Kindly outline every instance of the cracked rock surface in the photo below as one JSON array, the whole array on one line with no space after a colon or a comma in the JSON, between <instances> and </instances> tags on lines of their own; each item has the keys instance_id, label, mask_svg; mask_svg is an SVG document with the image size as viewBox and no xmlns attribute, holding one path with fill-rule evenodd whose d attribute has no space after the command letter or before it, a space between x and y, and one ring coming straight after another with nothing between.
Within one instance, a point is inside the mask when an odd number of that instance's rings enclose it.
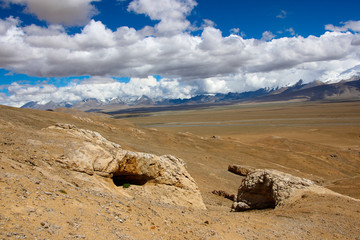
<instances>
[{"instance_id":1,"label":"cracked rock surface","mask_svg":"<svg viewBox=\"0 0 360 240\"><path fill-rule=\"evenodd\" d=\"M109 141L96 132L84 129L80 129L73 125L67 124L58 124L42 130L64 135L68 135L72 142L71 147L63 147L64 156L57 160L63 167L92 175L94 174L115 179L118 185L122 184L131 184L141 186L147 184L145 191L149 189L149 195L157 199L181 206L202 209L206 208L202 200L200 192L194 180L186 170L184 161L171 155L158 156L153 154L144 153L125 150L119 145Z\"/></svg>"},{"instance_id":2,"label":"cracked rock surface","mask_svg":"<svg viewBox=\"0 0 360 240\"><path fill-rule=\"evenodd\" d=\"M240 185L236 199L232 207L232 211L243 211L253 209L259 209L274 208L280 205L294 193L298 190L308 188L316 185L310 180L297 177L276 170L262 169L257 169L247 175Z\"/></svg>"}]
</instances>

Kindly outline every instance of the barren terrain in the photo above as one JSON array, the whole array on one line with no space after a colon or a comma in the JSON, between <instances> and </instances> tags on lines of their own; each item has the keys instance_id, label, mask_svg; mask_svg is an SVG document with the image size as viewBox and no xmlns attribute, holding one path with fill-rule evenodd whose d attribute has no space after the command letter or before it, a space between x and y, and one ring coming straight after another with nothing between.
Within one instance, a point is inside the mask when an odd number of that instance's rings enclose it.
<instances>
[{"instance_id":1,"label":"barren terrain","mask_svg":"<svg viewBox=\"0 0 360 240\"><path fill-rule=\"evenodd\" d=\"M113 119L106 115L91 114L60 108L54 112L12 108L0 106L0 186L1 190L0 227L0 239L216 239L359 239L360 235L360 141L360 102L319 103L294 103L248 104L209 108L198 110L154 113L144 116L121 119ZM116 185L111 179L76 171L63 167L60 163L64 156L64 149L72 147L78 140L46 130L57 123L72 124L79 128L97 132L110 141L121 145L123 149L160 155L171 154L184 160L188 171L197 183L207 210L188 208L153 200L152 196L145 195L147 186L131 185L128 189ZM243 178L227 171L228 164L245 164L255 168L275 169L297 176L307 178L335 192L303 192L298 197L275 209L259 210L238 213L230 212L232 201L212 194L212 190L222 190L235 194Z\"/></svg>"}]
</instances>

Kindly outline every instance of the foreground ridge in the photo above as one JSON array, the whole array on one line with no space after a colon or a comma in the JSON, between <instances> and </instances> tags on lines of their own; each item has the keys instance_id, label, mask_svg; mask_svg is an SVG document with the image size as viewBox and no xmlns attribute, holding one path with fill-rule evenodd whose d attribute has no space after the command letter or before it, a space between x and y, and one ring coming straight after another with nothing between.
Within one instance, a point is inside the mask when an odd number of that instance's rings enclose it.
<instances>
[{"instance_id":1,"label":"foreground ridge","mask_svg":"<svg viewBox=\"0 0 360 240\"><path fill-rule=\"evenodd\" d=\"M283 137L262 137L253 143L246 138L229 138L214 132L207 138L188 132L172 133L152 128L140 128L124 120L115 120L99 114L92 114L70 110L66 112L29 110L0 106L0 239L131 239L135 240L150 239L209 239L355 239L360 235L360 230L353 227L360 224L360 201L313 185L297 189L273 208L239 212L230 212L235 196L238 201L238 195L234 193L245 177L228 172L226 167L233 163L232 172L247 175L257 169L269 172L271 168L299 177L311 179L313 183L326 186L333 181L349 176L355 186L348 184L337 185L338 192L353 193L345 188L355 189L352 196L356 197L356 174L359 158L357 149L344 149L299 141ZM280 180L275 189L279 192L283 189ZM311 171L320 164L322 168L317 171ZM311 169L301 164L311 164ZM214 192L214 188L224 190Z\"/></svg>"},{"instance_id":2,"label":"foreground ridge","mask_svg":"<svg viewBox=\"0 0 360 240\"><path fill-rule=\"evenodd\" d=\"M147 185L146 189L149 193L149 197L154 197L166 202L182 206L202 209L206 209L201 197L200 192L194 180L186 170L184 161L171 155L157 156L153 154L135 152L124 150L119 145L109 141L96 132L84 129L80 129L73 125L60 123L42 130L57 132L74 137L81 142L73 140L73 145L69 148L63 148L64 154L62 158L57 160L63 167L92 175L97 174L104 177L112 178L116 184L130 184L140 186Z\"/></svg>"}]
</instances>

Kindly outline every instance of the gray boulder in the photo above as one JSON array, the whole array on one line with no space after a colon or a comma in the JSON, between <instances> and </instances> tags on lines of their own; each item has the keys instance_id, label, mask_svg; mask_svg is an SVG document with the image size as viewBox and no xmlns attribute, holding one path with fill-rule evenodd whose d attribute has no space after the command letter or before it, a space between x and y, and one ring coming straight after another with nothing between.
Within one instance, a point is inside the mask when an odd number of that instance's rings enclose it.
<instances>
[{"instance_id":1,"label":"gray boulder","mask_svg":"<svg viewBox=\"0 0 360 240\"><path fill-rule=\"evenodd\" d=\"M280 205L295 192L300 189L307 188L315 184L310 180L297 177L275 170L270 170L258 169L248 174L241 184L238 190L238 194L232 207L232 211L243 211L253 209L259 209L274 208Z\"/></svg>"}]
</instances>

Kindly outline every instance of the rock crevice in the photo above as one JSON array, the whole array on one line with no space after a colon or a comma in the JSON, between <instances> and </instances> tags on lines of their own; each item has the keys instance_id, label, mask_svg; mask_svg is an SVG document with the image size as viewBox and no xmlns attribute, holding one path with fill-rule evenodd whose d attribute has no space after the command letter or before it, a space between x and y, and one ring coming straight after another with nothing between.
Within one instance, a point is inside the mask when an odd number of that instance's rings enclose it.
<instances>
[{"instance_id":1,"label":"rock crevice","mask_svg":"<svg viewBox=\"0 0 360 240\"><path fill-rule=\"evenodd\" d=\"M48 131L60 131L64 134L68 134L69 140L73 143L68 147L64 147L64 156L57 160L63 167L72 169L72 170L86 173L91 175L96 174L105 177L112 178L114 183L118 186L126 183L137 185L153 185L146 188L156 194L157 188L163 194L160 198L166 202L174 203L177 205L201 209L206 209L199 190L194 180L186 170L184 161L171 155L158 156L153 154L129 151L122 149L120 145L110 142L98 133L88 130L80 129L73 125L65 124L58 124L45 129Z\"/></svg>"}]
</instances>

